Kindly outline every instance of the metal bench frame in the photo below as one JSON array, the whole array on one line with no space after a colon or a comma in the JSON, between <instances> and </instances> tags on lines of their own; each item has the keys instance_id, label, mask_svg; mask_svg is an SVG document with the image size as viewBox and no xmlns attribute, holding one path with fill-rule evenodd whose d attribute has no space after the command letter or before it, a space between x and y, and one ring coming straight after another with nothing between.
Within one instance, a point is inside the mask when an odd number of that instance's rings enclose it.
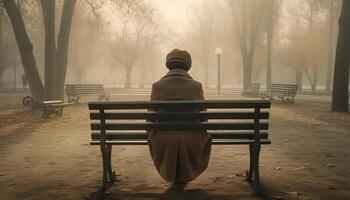
<instances>
[{"instance_id":1,"label":"metal bench frame","mask_svg":"<svg viewBox=\"0 0 350 200\"><path fill-rule=\"evenodd\" d=\"M250 159L250 164L246 177L249 182L258 185L260 180L259 169L259 155L262 144L272 144L268 137L268 124L269 114L268 110L271 106L270 100L218 100L216 101L182 100L180 101L152 101L108 102L91 102L88 104L90 112L92 136L91 145L99 145L102 154L103 168L102 184L96 193L102 198L105 193L116 181L116 173L112 170L111 159L112 145L148 145L147 136L147 131L154 130L204 130L211 134L212 140L212 145L249 145ZM143 120L140 122L125 122L125 120ZM197 110L193 112L178 111L186 109ZM232 120L228 122L217 121L217 120ZM115 120L124 120L115 124ZM134 132L141 130L145 132ZM154 110L163 110L158 112Z\"/></svg>"},{"instance_id":2,"label":"metal bench frame","mask_svg":"<svg viewBox=\"0 0 350 200\"><path fill-rule=\"evenodd\" d=\"M104 100L109 101L109 95L106 94L104 88L105 87L101 84L66 84L65 87L65 89L69 104L71 102L79 103L79 99L83 96L99 95L98 96L98 101L100 101Z\"/></svg>"},{"instance_id":3,"label":"metal bench frame","mask_svg":"<svg viewBox=\"0 0 350 200\"><path fill-rule=\"evenodd\" d=\"M288 103L288 102L293 104L294 102L294 98L297 93L298 85L290 84L272 84L271 87L270 91L268 91L261 93L261 98L264 99L269 98L267 99L274 100L274 97L277 97L281 99L282 101L282 103Z\"/></svg>"}]
</instances>

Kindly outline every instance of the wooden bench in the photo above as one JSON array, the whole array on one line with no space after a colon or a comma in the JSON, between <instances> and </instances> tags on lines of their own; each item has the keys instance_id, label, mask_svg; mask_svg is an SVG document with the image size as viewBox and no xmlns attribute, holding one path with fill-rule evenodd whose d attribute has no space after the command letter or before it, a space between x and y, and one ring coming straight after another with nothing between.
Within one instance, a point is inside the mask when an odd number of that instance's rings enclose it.
<instances>
[{"instance_id":1,"label":"wooden bench","mask_svg":"<svg viewBox=\"0 0 350 200\"><path fill-rule=\"evenodd\" d=\"M253 183L259 183L259 154L261 145L271 143L268 137L268 124L269 114L268 110L272 103L268 100L222 100L216 101L182 100L180 101L141 101L119 102L91 102L88 104L90 112L91 126L91 145L99 145L102 153L103 167L103 178L101 187L98 190L98 195L103 195L105 191L109 189L116 180L115 172L112 170L111 159L112 145L148 145L148 136L147 132L151 130L203 130L208 132L212 137L212 145L248 145L250 152L250 166L247 172L247 180ZM179 110L193 110L193 112L178 111ZM154 110L163 110L158 112Z\"/></svg>"},{"instance_id":2,"label":"wooden bench","mask_svg":"<svg viewBox=\"0 0 350 200\"><path fill-rule=\"evenodd\" d=\"M251 83L249 84L247 89L243 91L243 95L255 97L258 97L259 95L260 87L260 83Z\"/></svg>"},{"instance_id":3,"label":"wooden bench","mask_svg":"<svg viewBox=\"0 0 350 200\"><path fill-rule=\"evenodd\" d=\"M50 117L52 114L61 115L63 114L63 107L65 104L60 100L50 100L52 101L34 102L31 104L31 108L32 114L36 111L38 110L42 110L43 114L42 116L45 117Z\"/></svg>"},{"instance_id":4,"label":"wooden bench","mask_svg":"<svg viewBox=\"0 0 350 200\"><path fill-rule=\"evenodd\" d=\"M66 84L65 87L66 94L68 99L68 102L73 102L78 103L79 99L83 96L87 96L98 95L98 101L104 100L109 101L109 96L105 94L104 88L102 84Z\"/></svg>"},{"instance_id":5,"label":"wooden bench","mask_svg":"<svg viewBox=\"0 0 350 200\"><path fill-rule=\"evenodd\" d=\"M298 86L294 84L272 84L271 87L270 91L267 91L263 93L261 93L261 98L264 99L269 98L267 99L273 100L275 96L281 99L283 103L286 102L294 103L294 98L297 92Z\"/></svg>"}]
</instances>

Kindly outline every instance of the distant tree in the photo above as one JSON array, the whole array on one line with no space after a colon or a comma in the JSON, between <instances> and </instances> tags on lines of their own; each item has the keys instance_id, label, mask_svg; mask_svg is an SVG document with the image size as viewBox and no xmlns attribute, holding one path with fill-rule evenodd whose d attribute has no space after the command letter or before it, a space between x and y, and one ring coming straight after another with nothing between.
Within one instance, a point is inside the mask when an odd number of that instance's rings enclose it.
<instances>
[{"instance_id":1,"label":"distant tree","mask_svg":"<svg viewBox=\"0 0 350 200\"><path fill-rule=\"evenodd\" d=\"M299 73L301 77L304 72L313 92L315 91L319 82L319 73L321 66L323 66L325 62L326 50L326 46L323 40L326 40L325 29L326 22L322 16L322 2L318 0L302 0L296 7L293 11L294 19L297 23L299 25L290 31L295 32L296 29L298 33L293 33L294 34L299 34L298 38L303 41L303 45L299 46L304 49L298 50L305 54L306 58L306 63L303 67L302 73ZM300 89L303 87L299 85Z\"/></svg>"},{"instance_id":2,"label":"distant tree","mask_svg":"<svg viewBox=\"0 0 350 200\"><path fill-rule=\"evenodd\" d=\"M346 0L343 0L343 4L340 17L339 18L339 32L337 44L335 63L333 83L332 106L332 111L343 112L349 112L349 75L350 53L350 1Z\"/></svg>"},{"instance_id":3,"label":"distant tree","mask_svg":"<svg viewBox=\"0 0 350 200\"><path fill-rule=\"evenodd\" d=\"M328 30L328 66L326 77L326 90L331 92L332 78L334 66L334 51L335 53L337 27L336 26L338 17L340 13L341 7L341 0L323 0L323 7L327 10L328 16L329 27Z\"/></svg>"},{"instance_id":4,"label":"distant tree","mask_svg":"<svg viewBox=\"0 0 350 200\"><path fill-rule=\"evenodd\" d=\"M214 14L213 4L207 3L209 2L204 2L204 3L197 7L192 7L191 13L189 17L192 25L195 29L196 33L196 38L198 38L201 46L201 61L203 62L204 68L204 83L205 87L209 87L209 75L208 71L209 71L208 59L211 51L213 51L211 44L212 43L211 39L212 37L214 17L215 12Z\"/></svg>"},{"instance_id":5,"label":"distant tree","mask_svg":"<svg viewBox=\"0 0 350 200\"><path fill-rule=\"evenodd\" d=\"M272 0L266 0L265 4L266 8L266 9L263 26L265 27L266 41L266 88L269 92L271 86L272 78L271 66L272 64L272 45L274 33L275 28L278 21L280 9L280 4L282 4L278 1Z\"/></svg>"},{"instance_id":6,"label":"distant tree","mask_svg":"<svg viewBox=\"0 0 350 200\"><path fill-rule=\"evenodd\" d=\"M164 40L165 36L160 32L160 28L157 22L156 10L152 6L150 3L142 0L128 0L124 1L116 0L110 0L113 10L117 17L113 23L117 23L117 28L110 29L115 42L107 41L106 42L116 60L125 68L126 74L126 87L131 87L131 73L136 61L144 54L146 50ZM109 23L107 23L110 28Z\"/></svg>"},{"instance_id":7,"label":"distant tree","mask_svg":"<svg viewBox=\"0 0 350 200\"><path fill-rule=\"evenodd\" d=\"M240 46L242 59L243 69L243 88L247 89L249 84L252 82L252 71L254 55L258 36L262 19L265 1L259 0L228 0L230 6L232 11L235 27L236 33Z\"/></svg>"},{"instance_id":8,"label":"distant tree","mask_svg":"<svg viewBox=\"0 0 350 200\"><path fill-rule=\"evenodd\" d=\"M5 60L3 44L3 30L4 13L4 7L2 2L0 2L0 88L3 88L4 86L1 79L2 75L5 70L6 67Z\"/></svg>"}]
</instances>

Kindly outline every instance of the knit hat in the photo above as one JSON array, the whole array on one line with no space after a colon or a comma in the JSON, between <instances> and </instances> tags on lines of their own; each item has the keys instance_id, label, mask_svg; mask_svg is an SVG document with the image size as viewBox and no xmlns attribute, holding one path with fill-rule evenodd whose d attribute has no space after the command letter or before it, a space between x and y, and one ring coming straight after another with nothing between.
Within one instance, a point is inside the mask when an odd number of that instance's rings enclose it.
<instances>
[{"instance_id":1,"label":"knit hat","mask_svg":"<svg viewBox=\"0 0 350 200\"><path fill-rule=\"evenodd\" d=\"M191 68L192 61L191 60L191 56L187 51L178 49L174 49L167 55L166 60L166 65L168 69L178 68L182 68L187 71ZM179 66L178 63L182 63L185 65L181 67L177 67Z\"/></svg>"}]
</instances>

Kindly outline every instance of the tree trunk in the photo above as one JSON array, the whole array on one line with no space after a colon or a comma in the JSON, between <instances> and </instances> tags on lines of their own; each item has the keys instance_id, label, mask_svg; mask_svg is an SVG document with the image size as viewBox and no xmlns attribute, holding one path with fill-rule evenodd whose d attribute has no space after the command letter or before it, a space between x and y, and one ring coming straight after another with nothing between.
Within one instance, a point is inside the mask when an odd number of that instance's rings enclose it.
<instances>
[{"instance_id":1,"label":"tree trunk","mask_svg":"<svg viewBox=\"0 0 350 200\"><path fill-rule=\"evenodd\" d=\"M43 13L45 23L45 99L48 100L54 100L55 98L56 69L55 62L56 53L55 26L55 0L50 0L45 2L45 9Z\"/></svg>"},{"instance_id":2,"label":"tree trunk","mask_svg":"<svg viewBox=\"0 0 350 200\"><path fill-rule=\"evenodd\" d=\"M55 98L59 99L63 99L64 97L64 87L66 76L67 67L68 59L68 51L72 20L74 12L76 1L77 0L65 0L61 19L60 30L58 34L57 42L56 65L56 88L55 92L56 92Z\"/></svg>"},{"instance_id":3,"label":"tree trunk","mask_svg":"<svg viewBox=\"0 0 350 200\"><path fill-rule=\"evenodd\" d=\"M313 66L313 74L312 89L313 93L315 93L317 88L318 82L318 66Z\"/></svg>"},{"instance_id":4,"label":"tree trunk","mask_svg":"<svg viewBox=\"0 0 350 200\"><path fill-rule=\"evenodd\" d=\"M266 45L266 90L269 91L270 91L272 78L271 77L271 69L272 49L272 41L274 25L274 15L273 17L274 9L274 2L273 0L269 0L265 3L267 4L266 16L267 14L266 21Z\"/></svg>"},{"instance_id":5,"label":"tree trunk","mask_svg":"<svg viewBox=\"0 0 350 200\"><path fill-rule=\"evenodd\" d=\"M126 81L125 88L131 88L131 76L132 66L127 66L126 68L125 66L126 72Z\"/></svg>"},{"instance_id":6,"label":"tree trunk","mask_svg":"<svg viewBox=\"0 0 350 200\"><path fill-rule=\"evenodd\" d=\"M209 88L209 81L208 74L209 76L208 69L208 63L207 58L203 58L205 59L204 62L204 68L205 66L204 71L204 86L205 88Z\"/></svg>"},{"instance_id":7,"label":"tree trunk","mask_svg":"<svg viewBox=\"0 0 350 200\"><path fill-rule=\"evenodd\" d=\"M243 69L243 79L244 77L243 83L243 87L244 91L247 90L249 86L252 82L252 64L253 60L251 59L247 59L242 63L244 63L243 66L244 66Z\"/></svg>"},{"instance_id":8,"label":"tree trunk","mask_svg":"<svg viewBox=\"0 0 350 200\"><path fill-rule=\"evenodd\" d=\"M31 93L35 101L42 101L44 96L44 88L37 69L36 62L33 52L33 46L27 34L23 20L19 10L14 0L2 0L6 10L11 22L20 54L25 73L27 74L28 80L29 85Z\"/></svg>"},{"instance_id":9,"label":"tree trunk","mask_svg":"<svg viewBox=\"0 0 350 200\"><path fill-rule=\"evenodd\" d=\"M339 20L339 32L337 46L335 62L334 75L333 82L332 105L332 111L345 112L349 112L349 80L350 46L350 1L346 0L343 0L343 5L341 13Z\"/></svg>"},{"instance_id":10,"label":"tree trunk","mask_svg":"<svg viewBox=\"0 0 350 200\"><path fill-rule=\"evenodd\" d=\"M268 31L267 34L266 58L266 90L269 91L270 91L272 79L271 74L272 76L271 68L272 50L272 32Z\"/></svg>"},{"instance_id":11,"label":"tree trunk","mask_svg":"<svg viewBox=\"0 0 350 200\"><path fill-rule=\"evenodd\" d=\"M3 88L4 86L2 82L2 79L1 79L6 66L6 63L4 53L0 53L0 88ZM2 41L3 43L2 36L3 32L2 31L2 23L3 17L1 11L0 12L0 52L3 52L3 45ZM1 6L0 9L2 9Z\"/></svg>"},{"instance_id":12,"label":"tree trunk","mask_svg":"<svg viewBox=\"0 0 350 200\"><path fill-rule=\"evenodd\" d=\"M303 89L303 71L301 70L296 70L296 82L298 86L298 90L300 93Z\"/></svg>"},{"instance_id":13,"label":"tree trunk","mask_svg":"<svg viewBox=\"0 0 350 200\"><path fill-rule=\"evenodd\" d=\"M335 10L334 1L330 1L330 6L329 10L330 14L329 23L329 32L328 45L329 49L328 56L328 67L326 81L326 89L327 91L331 91L332 77L333 73L334 61L334 40L335 22Z\"/></svg>"}]
</instances>

